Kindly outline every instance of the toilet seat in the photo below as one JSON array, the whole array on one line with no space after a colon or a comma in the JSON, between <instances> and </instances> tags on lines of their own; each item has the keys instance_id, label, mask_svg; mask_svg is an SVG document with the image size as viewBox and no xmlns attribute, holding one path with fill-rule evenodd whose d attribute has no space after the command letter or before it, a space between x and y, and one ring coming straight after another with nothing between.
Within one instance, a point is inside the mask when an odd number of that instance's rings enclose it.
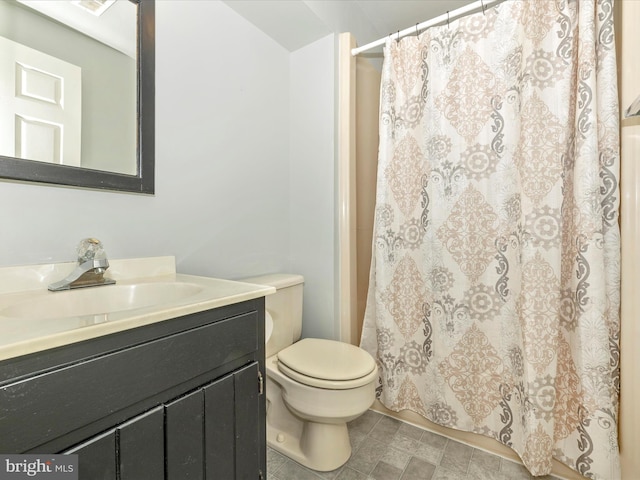
<instances>
[{"instance_id":1,"label":"toilet seat","mask_svg":"<svg viewBox=\"0 0 640 480\"><path fill-rule=\"evenodd\" d=\"M309 386L336 390L356 388L368 384L377 377L377 369L374 359L365 351L355 346L345 343L331 340L306 338L278 352L278 369L285 375L292 379Z\"/></svg>"}]
</instances>

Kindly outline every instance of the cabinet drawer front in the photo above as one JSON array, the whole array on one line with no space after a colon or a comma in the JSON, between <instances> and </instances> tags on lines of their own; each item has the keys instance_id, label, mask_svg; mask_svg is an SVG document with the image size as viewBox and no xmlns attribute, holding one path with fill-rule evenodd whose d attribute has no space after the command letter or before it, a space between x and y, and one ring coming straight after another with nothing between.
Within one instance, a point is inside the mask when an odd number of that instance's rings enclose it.
<instances>
[{"instance_id":1,"label":"cabinet drawer front","mask_svg":"<svg viewBox=\"0 0 640 480\"><path fill-rule=\"evenodd\" d=\"M258 350L258 316L256 311L196 328L86 361L52 372L32 377L0 388L0 451L7 453L22 453L103 418L150 397L150 392L166 392L170 389ZM158 397L159 402L166 400Z\"/></svg>"}]
</instances>

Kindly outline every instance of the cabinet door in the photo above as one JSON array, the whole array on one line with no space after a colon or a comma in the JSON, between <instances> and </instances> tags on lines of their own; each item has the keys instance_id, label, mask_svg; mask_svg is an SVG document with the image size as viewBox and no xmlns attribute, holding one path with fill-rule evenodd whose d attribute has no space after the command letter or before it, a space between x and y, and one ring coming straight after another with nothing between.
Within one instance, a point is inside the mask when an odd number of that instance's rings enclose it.
<instances>
[{"instance_id":1,"label":"cabinet door","mask_svg":"<svg viewBox=\"0 0 640 480\"><path fill-rule=\"evenodd\" d=\"M258 479L260 471L261 457L265 453L261 450L265 444L261 434L261 423L265 420L261 418L258 363L254 363L234 373L235 393L235 427L236 431L235 442L236 479Z\"/></svg>"},{"instance_id":2,"label":"cabinet door","mask_svg":"<svg viewBox=\"0 0 640 480\"><path fill-rule=\"evenodd\" d=\"M204 435L203 431L204 417L204 393L202 388L175 400L165 406L165 428L167 480L179 480L194 479L199 480L204 478Z\"/></svg>"},{"instance_id":3,"label":"cabinet door","mask_svg":"<svg viewBox=\"0 0 640 480\"><path fill-rule=\"evenodd\" d=\"M265 460L264 400L261 396L258 363L254 362L196 390L138 416L64 453L79 454L80 480L186 480L190 479L203 480L251 480L260 478Z\"/></svg>"},{"instance_id":4,"label":"cabinet door","mask_svg":"<svg viewBox=\"0 0 640 480\"><path fill-rule=\"evenodd\" d=\"M229 375L212 383L204 388L205 400L205 411L206 479L235 479L235 457L236 453L235 442L235 412L234 375Z\"/></svg>"},{"instance_id":5,"label":"cabinet door","mask_svg":"<svg viewBox=\"0 0 640 480\"><path fill-rule=\"evenodd\" d=\"M259 479L264 453L264 431L260 403L259 378L259 367L257 363L253 363L204 387L206 466L206 476L207 480L226 479Z\"/></svg>"},{"instance_id":6,"label":"cabinet door","mask_svg":"<svg viewBox=\"0 0 640 480\"><path fill-rule=\"evenodd\" d=\"M160 406L125 423L117 428L117 435L119 447L118 451L120 471L119 480L156 480L164 478L164 408Z\"/></svg>"},{"instance_id":7,"label":"cabinet door","mask_svg":"<svg viewBox=\"0 0 640 480\"><path fill-rule=\"evenodd\" d=\"M114 429L90 439L64 453L79 455L79 479L102 480L156 480L164 478L164 407L159 407L134 418Z\"/></svg>"},{"instance_id":8,"label":"cabinet door","mask_svg":"<svg viewBox=\"0 0 640 480\"><path fill-rule=\"evenodd\" d=\"M117 480L116 433L114 429L98 436L94 437L83 443L65 452L69 454L78 454L79 479L104 480Z\"/></svg>"}]
</instances>

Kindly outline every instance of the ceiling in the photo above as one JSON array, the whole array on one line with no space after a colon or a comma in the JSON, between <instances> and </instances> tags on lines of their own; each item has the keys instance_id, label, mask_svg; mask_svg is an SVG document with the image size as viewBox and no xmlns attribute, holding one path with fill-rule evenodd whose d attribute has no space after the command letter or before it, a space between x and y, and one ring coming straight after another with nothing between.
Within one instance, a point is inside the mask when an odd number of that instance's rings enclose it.
<instances>
[{"instance_id":1,"label":"ceiling","mask_svg":"<svg viewBox=\"0 0 640 480\"><path fill-rule=\"evenodd\" d=\"M230 7L289 51L294 51L332 33L352 32L360 46L443 14L473 2L473 0L222 0ZM76 8L70 0L16 0L21 3L41 11L132 56L135 54L135 15L124 9L136 11L132 3L127 0L118 0L99 18ZM86 24L91 31L85 29Z\"/></svg>"},{"instance_id":2,"label":"ceiling","mask_svg":"<svg viewBox=\"0 0 640 480\"><path fill-rule=\"evenodd\" d=\"M331 33L350 32L354 34L359 46L369 43L397 31L402 30L473 2L473 0L223 0L226 4L280 44L289 51L294 51Z\"/></svg>"},{"instance_id":3,"label":"ceiling","mask_svg":"<svg viewBox=\"0 0 640 480\"><path fill-rule=\"evenodd\" d=\"M363 11L365 16L369 19L380 35L373 41L392 32L396 32L438 16L454 10L472 2L471 0L353 0Z\"/></svg>"},{"instance_id":4,"label":"ceiling","mask_svg":"<svg viewBox=\"0 0 640 480\"><path fill-rule=\"evenodd\" d=\"M118 50L132 58L136 58L136 5L128 1L116 1L100 16L93 15L86 10L77 7L76 2L67 0L16 0L21 4L35 10Z\"/></svg>"}]
</instances>

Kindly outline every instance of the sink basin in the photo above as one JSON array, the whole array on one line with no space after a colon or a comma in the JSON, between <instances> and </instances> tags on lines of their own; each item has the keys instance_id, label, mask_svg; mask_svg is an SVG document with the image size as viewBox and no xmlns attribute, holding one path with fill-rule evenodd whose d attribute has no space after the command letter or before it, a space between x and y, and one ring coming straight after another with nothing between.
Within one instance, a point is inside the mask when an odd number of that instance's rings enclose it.
<instances>
[{"instance_id":1,"label":"sink basin","mask_svg":"<svg viewBox=\"0 0 640 480\"><path fill-rule=\"evenodd\" d=\"M202 292L203 288L199 285L182 282L160 282L158 283L148 283L117 285L95 287L59 292L51 292L44 296L8 306L0 311L0 315L13 318L46 320L47 319L104 315L113 313L176 302L186 299Z\"/></svg>"},{"instance_id":2,"label":"sink basin","mask_svg":"<svg viewBox=\"0 0 640 480\"><path fill-rule=\"evenodd\" d=\"M81 288L73 290L53 292L46 290L48 285L63 278L76 267L75 262L7 267L0 267L0 361L6 359L85 341L131 329L192 315L276 293L273 287L229 280L176 273L174 256L110 260L109 274L117 283L113 285ZM270 328L267 322L265 334L269 335Z\"/></svg>"}]
</instances>

